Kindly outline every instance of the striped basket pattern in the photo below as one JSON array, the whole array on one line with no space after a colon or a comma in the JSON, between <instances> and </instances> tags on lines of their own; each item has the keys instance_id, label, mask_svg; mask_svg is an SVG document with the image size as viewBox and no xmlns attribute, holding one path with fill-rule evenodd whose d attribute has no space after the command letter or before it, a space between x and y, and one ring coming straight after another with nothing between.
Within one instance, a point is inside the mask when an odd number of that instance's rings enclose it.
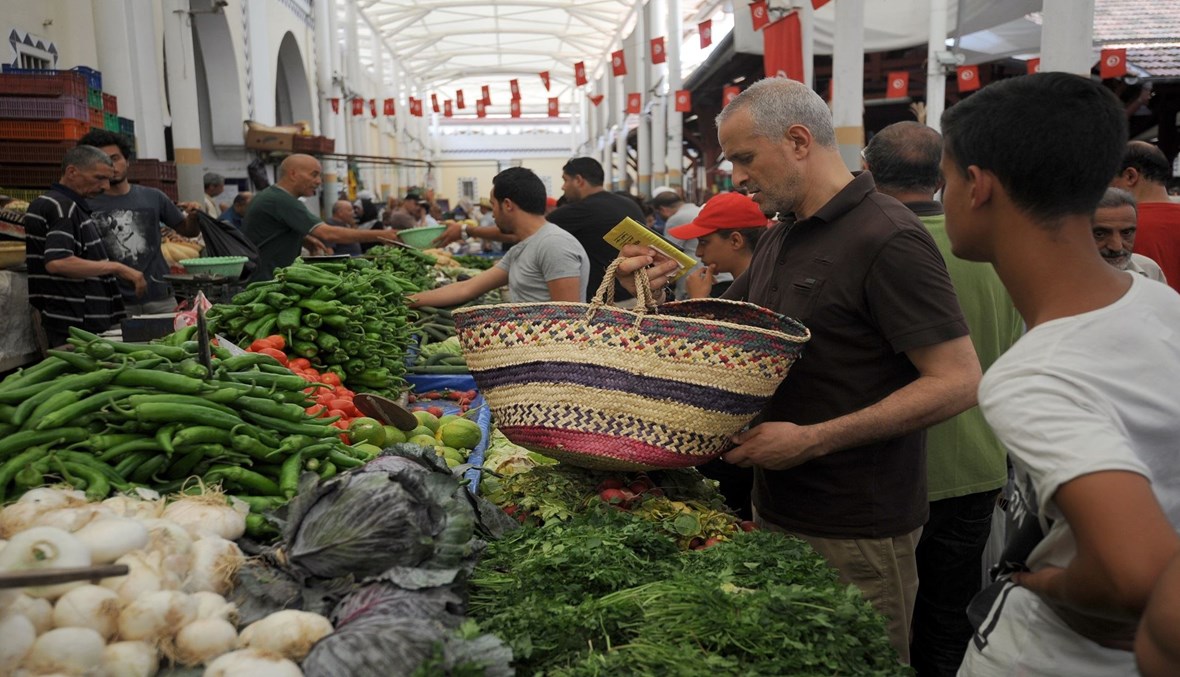
<instances>
[{"instance_id":1,"label":"striped basket pattern","mask_svg":"<svg viewBox=\"0 0 1180 677\"><path fill-rule=\"evenodd\" d=\"M801 323L752 304L712 299L671 302L650 310L650 299L643 299L634 311L611 305L615 262L609 270L592 303L538 303L504 304L457 309L453 314L468 367L491 408L497 427L515 444L578 466L610 470L636 470L695 466L717 457L730 447L729 437L744 428L766 405L811 336Z\"/></svg>"}]
</instances>

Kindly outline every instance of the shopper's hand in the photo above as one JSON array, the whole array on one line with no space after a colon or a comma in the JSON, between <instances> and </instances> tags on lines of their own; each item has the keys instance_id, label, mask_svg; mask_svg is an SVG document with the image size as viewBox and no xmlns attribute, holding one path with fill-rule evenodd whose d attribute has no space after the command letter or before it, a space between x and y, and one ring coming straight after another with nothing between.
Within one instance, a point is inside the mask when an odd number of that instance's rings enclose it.
<instances>
[{"instance_id":1,"label":"shopper's hand","mask_svg":"<svg viewBox=\"0 0 1180 677\"><path fill-rule=\"evenodd\" d=\"M332 254L332 249L327 246L323 241L318 238L311 235L306 235L304 239L304 245L309 251L312 256L321 255L328 255Z\"/></svg>"},{"instance_id":2,"label":"shopper's hand","mask_svg":"<svg viewBox=\"0 0 1180 677\"><path fill-rule=\"evenodd\" d=\"M134 285L135 294L137 298L143 297L147 290L147 282L145 277L140 271L122 264L115 274L120 278Z\"/></svg>"},{"instance_id":3,"label":"shopper's hand","mask_svg":"<svg viewBox=\"0 0 1180 677\"><path fill-rule=\"evenodd\" d=\"M688 297L694 299L711 297L712 288L715 283L715 277L716 271L714 263L706 267L702 267L698 270L690 272L685 279L685 287Z\"/></svg>"},{"instance_id":4,"label":"shopper's hand","mask_svg":"<svg viewBox=\"0 0 1180 677\"><path fill-rule=\"evenodd\" d=\"M624 259L618 267L616 274L616 280L633 295L637 292L634 277L635 271L645 267L653 296L660 296L670 277L679 267L679 263L653 248L642 245L628 245L623 248L621 255ZM657 303L662 299L656 298Z\"/></svg>"},{"instance_id":5,"label":"shopper's hand","mask_svg":"<svg viewBox=\"0 0 1180 677\"><path fill-rule=\"evenodd\" d=\"M452 243L462 240L461 224L453 221L445 222L446 230L440 236L433 241L433 246L440 248Z\"/></svg>"},{"instance_id":6,"label":"shopper's hand","mask_svg":"<svg viewBox=\"0 0 1180 677\"><path fill-rule=\"evenodd\" d=\"M201 207L198 203L189 201L191 202L181 202L177 203L178 207L188 213L192 213L197 211L201 211Z\"/></svg>"},{"instance_id":7,"label":"shopper's hand","mask_svg":"<svg viewBox=\"0 0 1180 677\"><path fill-rule=\"evenodd\" d=\"M737 446L722 456L723 461L742 467L758 467L768 470L783 470L791 468L823 455L823 447L813 428L786 422L769 422L732 436L731 440Z\"/></svg>"},{"instance_id":8,"label":"shopper's hand","mask_svg":"<svg viewBox=\"0 0 1180 677\"><path fill-rule=\"evenodd\" d=\"M1012 575L1011 580L1018 585L1026 588L1040 596L1053 600L1057 598L1055 594L1055 580L1064 573L1064 569L1050 566L1034 572L1019 572Z\"/></svg>"}]
</instances>

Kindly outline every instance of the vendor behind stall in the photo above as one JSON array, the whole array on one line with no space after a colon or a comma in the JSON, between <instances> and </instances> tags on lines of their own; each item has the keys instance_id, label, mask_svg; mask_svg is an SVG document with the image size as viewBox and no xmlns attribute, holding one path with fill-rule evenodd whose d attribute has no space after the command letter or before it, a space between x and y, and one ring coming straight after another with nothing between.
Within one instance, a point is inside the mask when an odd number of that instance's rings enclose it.
<instances>
[{"instance_id":1,"label":"vendor behind stall","mask_svg":"<svg viewBox=\"0 0 1180 677\"><path fill-rule=\"evenodd\" d=\"M410 296L412 306L451 306L463 303L508 283L510 301L515 303L555 301L584 302L591 265L584 249L573 236L545 219L546 188L537 175L528 169L518 167L505 170L494 177L490 202L496 225L502 232L515 235L519 243L493 267L469 279Z\"/></svg>"}]
</instances>

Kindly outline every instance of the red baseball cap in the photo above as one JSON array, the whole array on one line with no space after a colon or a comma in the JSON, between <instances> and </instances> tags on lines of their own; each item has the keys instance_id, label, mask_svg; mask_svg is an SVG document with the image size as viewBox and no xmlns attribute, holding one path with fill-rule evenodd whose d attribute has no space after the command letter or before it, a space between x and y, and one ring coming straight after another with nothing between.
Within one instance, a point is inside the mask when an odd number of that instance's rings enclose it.
<instances>
[{"instance_id":1,"label":"red baseball cap","mask_svg":"<svg viewBox=\"0 0 1180 677\"><path fill-rule=\"evenodd\" d=\"M668 234L680 240L692 240L722 230L734 230L767 226L769 220L752 199L745 195L733 191L716 195L706 203L694 221L668 230Z\"/></svg>"}]
</instances>

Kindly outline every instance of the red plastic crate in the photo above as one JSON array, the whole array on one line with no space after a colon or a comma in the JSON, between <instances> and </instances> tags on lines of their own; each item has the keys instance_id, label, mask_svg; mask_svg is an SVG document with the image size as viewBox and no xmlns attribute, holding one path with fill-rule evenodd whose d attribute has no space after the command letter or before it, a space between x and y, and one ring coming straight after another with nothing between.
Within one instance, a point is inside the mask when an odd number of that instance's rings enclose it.
<instances>
[{"instance_id":1,"label":"red plastic crate","mask_svg":"<svg viewBox=\"0 0 1180 677\"><path fill-rule=\"evenodd\" d=\"M47 71L32 73L23 73L7 72L0 74L0 94L8 96L64 96L86 100L88 87L86 78L82 74L72 71Z\"/></svg>"},{"instance_id":2,"label":"red plastic crate","mask_svg":"<svg viewBox=\"0 0 1180 677\"><path fill-rule=\"evenodd\" d=\"M11 141L0 144L0 164L50 164L58 167L67 150L72 148L76 145L73 141L59 142L30 142Z\"/></svg>"},{"instance_id":3,"label":"red plastic crate","mask_svg":"<svg viewBox=\"0 0 1180 677\"><path fill-rule=\"evenodd\" d=\"M47 188L62 177L62 171L59 165L27 165L18 167L4 166L0 168L0 185L20 187L42 187Z\"/></svg>"},{"instance_id":4,"label":"red plastic crate","mask_svg":"<svg viewBox=\"0 0 1180 677\"><path fill-rule=\"evenodd\" d=\"M0 100L0 118L11 119L42 120L54 120L71 119L83 121L89 121L89 112L85 102L69 97L47 98L25 97L14 97L2 96Z\"/></svg>"},{"instance_id":5,"label":"red plastic crate","mask_svg":"<svg viewBox=\"0 0 1180 677\"><path fill-rule=\"evenodd\" d=\"M105 121L104 112L101 110L93 108L88 108L89 120L88 118L89 127L97 129L103 129Z\"/></svg>"},{"instance_id":6,"label":"red plastic crate","mask_svg":"<svg viewBox=\"0 0 1180 677\"><path fill-rule=\"evenodd\" d=\"M115 95L103 93L102 96L104 113L118 114L117 103L117 98Z\"/></svg>"},{"instance_id":7,"label":"red plastic crate","mask_svg":"<svg viewBox=\"0 0 1180 677\"><path fill-rule=\"evenodd\" d=\"M0 120L0 139L57 141L62 140L78 140L88 132L90 127L89 123L70 119L55 121Z\"/></svg>"}]
</instances>

